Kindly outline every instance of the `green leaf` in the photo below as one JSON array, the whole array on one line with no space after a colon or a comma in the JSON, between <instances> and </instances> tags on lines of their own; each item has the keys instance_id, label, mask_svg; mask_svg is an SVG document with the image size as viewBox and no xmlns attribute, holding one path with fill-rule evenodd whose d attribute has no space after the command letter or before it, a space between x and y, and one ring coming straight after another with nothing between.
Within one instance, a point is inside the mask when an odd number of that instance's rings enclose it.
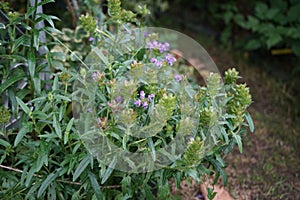
<instances>
[{"instance_id":1,"label":"green leaf","mask_svg":"<svg viewBox=\"0 0 300 200\"><path fill-rule=\"evenodd\" d=\"M40 182L36 182L35 184L31 186L29 191L28 192L25 197L26 200L32 198L33 195L35 194L37 193L35 193L38 188L40 187L41 183Z\"/></svg>"},{"instance_id":2,"label":"green leaf","mask_svg":"<svg viewBox=\"0 0 300 200\"><path fill-rule=\"evenodd\" d=\"M24 34L24 35L21 36L15 40L13 44L12 49L11 51L14 52L18 47L22 45L27 46L29 46L30 40L29 35Z\"/></svg>"},{"instance_id":3,"label":"green leaf","mask_svg":"<svg viewBox=\"0 0 300 200\"><path fill-rule=\"evenodd\" d=\"M40 198L51 183L58 177L60 170L56 170L58 171L56 173L52 173L47 176L47 177L43 182L41 186L38 191L37 196L37 198Z\"/></svg>"},{"instance_id":4,"label":"green leaf","mask_svg":"<svg viewBox=\"0 0 300 200\"><path fill-rule=\"evenodd\" d=\"M72 127L73 126L74 118L72 118L68 123L65 131L64 138L64 143L65 145L68 141L69 134Z\"/></svg>"},{"instance_id":5,"label":"green leaf","mask_svg":"<svg viewBox=\"0 0 300 200\"><path fill-rule=\"evenodd\" d=\"M0 29L6 29L6 26L2 23L0 23Z\"/></svg>"},{"instance_id":6,"label":"green leaf","mask_svg":"<svg viewBox=\"0 0 300 200\"><path fill-rule=\"evenodd\" d=\"M21 70L18 70L18 73L14 74L7 80L2 84L1 83L0 90L0 94L2 94L7 88L11 86L15 83L25 78L26 78L26 74Z\"/></svg>"},{"instance_id":7,"label":"green leaf","mask_svg":"<svg viewBox=\"0 0 300 200\"><path fill-rule=\"evenodd\" d=\"M228 134L227 133L224 127L223 128L222 126L221 131L222 134L226 144L230 143L229 142Z\"/></svg>"},{"instance_id":8,"label":"green leaf","mask_svg":"<svg viewBox=\"0 0 300 200\"><path fill-rule=\"evenodd\" d=\"M6 148L11 146L10 143L0 138L0 145L5 146L3 147L7 147Z\"/></svg>"},{"instance_id":9,"label":"green leaf","mask_svg":"<svg viewBox=\"0 0 300 200\"><path fill-rule=\"evenodd\" d=\"M54 98L57 99L63 100L69 102L71 102L71 99L65 96L61 95L57 94L59 95L54 95Z\"/></svg>"},{"instance_id":10,"label":"green leaf","mask_svg":"<svg viewBox=\"0 0 300 200\"><path fill-rule=\"evenodd\" d=\"M43 13L38 13L38 17L39 16L36 20L36 22L43 21L41 20L46 20L50 25L52 28L55 28L54 24L52 20L60 20L58 17L50 15L47 15Z\"/></svg>"},{"instance_id":11,"label":"green leaf","mask_svg":"<svg viewBox=\"0 0 300 200\"><path fill-rule=\"evenodd\" d=\"M92 49L102 61L104 64L108 66L109 64L108 58L104 56L102 52L96 47L92 47Z\"/></svg>"},{"instance_id":12,"label":"green leaf","mask_svg":"<svg viewBox=\"0 0 300 200\"><path fill-rule=\"evenodd\" d=\"M27 114L31 113L30 112L30 109L29 108L20 98L16 97L16 99L18 103L21 107L23 111Z\"/></svg>"},{"instance_id":13,"label":"green leaf","mask_svg":"<svg viewBox=\"0 0 300 200\"><path fill-rule=\"evenodd\" d=\"M245 117L247 122L249 126L250 131L253 132L254 132L254 124L251 116L249 112L246 112Z\"/></svg>"},{"instance_id":14,"label":"green leaf","mask_svg":"<svg viewBox=\"0 0 300 200\"><path fill-rule=\"evenodd\" d=\"M60 128L59 121L57 119L55 113L53 116L53 124L55 131L56 135L61 139L62 137L61 126Z\"/></svg>"},{"instance_id":15,"label":"green leaf","mask_svg":"<svg viewBox=\"0 0 300 200\"><path fill-rule=\"evenodd\" d=\"M27 19L35 12L36 8L37 7L33 6L31 8L30 6L25 14L25 19Z\"/></svg>"},{"instance_id":16,"label":"green leaf","mask_svg":"<svg viewBox=\"0 0 300 200\"><path fill-rule=\"evenodd\" d=\"M240 153L242 153L242 141L240 135L234 134L232 135L234 136L236 143L237 141L237 143Z\"/></svg>"},{"instance_id":17,"label":"green leaf","mask_svg":"<svg viewBox=\"0 0 300 200\"><path fill-rule=\"evenodd\" d=\"M32 131L32 123L30 122L26 123L24 123L23 122L22 127L19 131L15 139L14 143L14 147L16 147L26 134Z\"/></svg>"},{"instance_id":18,"label":"green leaf","mask_svg":"<svg viewBox=\"0 0 300 200\"><path fill-rule=\"evenodd\" d=\"M299 20L300 14L299 12L300 8L300 3L294 5L292 5L291 8L290 7L287 13L287 18L289 21L290 22L296 21Z\"/></svg>"},{"instance_id":19,"label":"green leaf","mask_svg":"<svg viewBox=\"0 0 300 200\"><path fill-rule=\"evenodd\" d=\"M59 89L58 80L58 76L55 76L52 87L52 91L55 91Z\"/></svg>"},{"instance_id":20,"label":"green leaf","mask_svg":"<svg viewBox=\"0 0 300 200\"><path fill-rule=\"evenodd\" d=\"M34 77L33 80L34 84L34 88L37 95L40 95L41 91L41 79L38 77Z\"/></svg>"},{"instance_id":21,"label":"green leaf","mask_svg":"<svg viewBox=\"0 0 300 200\"><path fill-rule=\"evenodd\" d=\"M270 36L267 40L266 42L267 46L268 50L269 49L274 46L278 44L278 43L282 41L282 39L281 35L277 34L273 33L275 34L270 35Z\"/></svg>"},{"instance_id":22,"label":"green leaf","mask_svg":"<svg viewBox=\"0 0 300 200\"><path fill-rule=\"evenodd\" d=\"M156 161L156 153L154 145L151 137L150 136L147 140L147 142L151 152L151 154L153 161Z\"/></svg>"},{"instance_id":23,"label":"green leaf","mask_svg":"<svg viewBox=\"0 0 300 200\"><path fill-rule=\"evenodd\" d=\"M59 30L55 28L49 27L45 27L41 30L43 30L49 34L52 35L52 33L61 34L63 33Z\"/></svg>"},{"instance_id":24,"label":"green leaf","mask_svg":"<svg viewBox=\"0 0 300 200\"><path fill-rule=\"evenodd\" d=\"M90 180L91 184L91 185L93 188L95 192L96 198L99 200L103 199L102 198L102 193L100 188L100 184L99 186L97 179L96 180L95 175L90 172L88 172L88 176Z\"/></svg>"},{"instance_id":25,"label":"green leaf","mask_svg":"<svg viewBox=\"0 0 300 200\"><path fill-rule=\"evenodd\" d=\"M293 41L292 45L292 49L296 56L299 57L300 57L300 40L295 40L297 41Z\"/></svg>"},{"instance_id":26,"label":"green leaf","mask_svg":"<svg viewBox=\"0 0 300 200\"><path fill-rule=\"evenodd\" d=\"M104 184L110 176L114 170L114 168L117 162L116 156L115 156L108 167L105 171L105 172L102 178L101 184Z\"/></svg>"},{"instance_id":27,"label":"green leaf","mask_svg":"<svg viewBox=\"0 0 300 200\"><path fill-rule=\"evenodd\" d=\"M85 170L89 164L90 162L89 163L90 159L88 153L85 158L82 160L81 161L76 169L74 173L73 178L72 180L75 181Z\"/></svg>"},{"instance_id":28,"label":"green leaf","mask_svg":"<svg viewBox=\"0 0 300 200\"><path fill-rule=\"evenodd\" d=\"M33 35L33 44L34 42L33 46L34 46L37 52L39 49L39 45L40 35L40 31L38 30L34 30Z\"/></svg>"},{"instance_id":29,"label":"green leaf","mask_svg":"<svg viewBox=\"0 0 300 200\"><path fill-rule=\"evenodd\" d=\"M261 47L261 42L260 41L256 39L251 39L253 40L248 41L245 46L245 49L248 50L253 50L257 49Z\"/></svg>"}]
</instances>

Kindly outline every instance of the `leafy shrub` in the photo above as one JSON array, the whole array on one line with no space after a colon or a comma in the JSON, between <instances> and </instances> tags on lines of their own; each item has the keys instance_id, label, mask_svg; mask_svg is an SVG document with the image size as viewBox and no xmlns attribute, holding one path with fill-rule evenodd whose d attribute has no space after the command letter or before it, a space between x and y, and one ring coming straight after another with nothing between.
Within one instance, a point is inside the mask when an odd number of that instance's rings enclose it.
<instances>
[{"instance_id":1,"label":"leafy shrub","mask_svg":"<svg viewBox=\"0 0 300 200\"><path fill-rule=\"evenodd\" d=\"M73 30L65 29L61 32L55 29L52 21L55 17L36 13L37 5L28 9L25 15L13 14L8 25L1 24L1 43L7 48L1 52L2 61L1 75L3 82L0 93L6 104L0 109L1 115L0 162L1 166L0 175L2 182L0 186L0 199L158 199L171 199L169 180L174 179L178 188L182 179L192 178L201 183L203 177L215 175L216 182L220 175L226 184L225 164L222 157L231 151L236 144L242 153L242 135L246 133L244 127L248 125L253 132L253 123L247 109L251 102L250 90L243 84L237 84L238 72L234 69L226 71L223 82L218 74L211 74L207 80L207 86L198 86L192 77L188 78L177 73L175 69L184 65L171 54L166 53L170 47L155 34L147 36L143 48L133 48L121 31L130 32L133 26L124 22L136 23L135 13L121 8L120 1L108 0L109 15L100 28L90 14L81 17L81 26ZM123 163L125 167L131 167L126 171L116 167L117 160L108 156L103 160L98 155L106 150L98 140L102 136L117 146L132 152L142 152L149 157L138 166ZM181 141L172 146L175 150L165 156L173 162L164 163L158 168L143 165L159 159L160 150L172 142L176 136ZM41 30L47 34L46 54L39 54L39 37ZM125 132L134 127L131 132L140 134L139 129L144 130L144 138L130 136ZM46 20L50 25L37 30L34 25L41 20ZM17 26L23 27L28 31L19 37L14 31ZM124 54L115 53L126 47L132 50ZM14 118L18 123L17 127L7 126ZM40 77L42 72L48 74L48 78ZM183 154L176 152L177 149L184 149ZM119 93L120 87L128 88ZM43 0L39 5L51 2ZM120 10L124 15L116 15ZM139 76L148 72L148 76ZM98 130L90 133L86 130Z\"/></svg>"}]
</instances>

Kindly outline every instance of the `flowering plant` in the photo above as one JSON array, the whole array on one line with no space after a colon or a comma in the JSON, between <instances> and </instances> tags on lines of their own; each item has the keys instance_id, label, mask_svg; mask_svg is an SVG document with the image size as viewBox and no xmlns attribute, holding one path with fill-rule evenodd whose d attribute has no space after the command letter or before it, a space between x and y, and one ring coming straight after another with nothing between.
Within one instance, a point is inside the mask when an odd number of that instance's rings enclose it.
<instances>
[{"instance_id":1,"label":"flowering plant","mask_svg":"<svg viewBox=\"0 0 300 200\"><path fill-rule=\"evenodd\" d=\"M200 181L204 175L215 173L217 180L220 175L226 184L226 176L223 170L225 164L221 157L225 153L229 153L236 143L242 153L242 141L241 136L244 132L243 126L250 126L250 130L253 131L253 123L249 114L246 110L252 101L247 87L243 84L237 84L238 72L234 69L228 70L225 75L223 84L220 76L214 72L207 77L207 86L200 87L193 78L179 73L178 69L184 65L183 59L177 55L170 53L171 46L168 42L160 41L157 34L143 31L132 31L113 36L115 42L102 38L99 46L94 46L91 54L87 56L85 62L87 66L81 67L81 72L76 85L73 111L78 114L76 124L86 147L104 166L108 166L101 183L102 185L113 178L118 171L123 171L124 175L149 185L149 180L159 181L158 174L164 174L164 182L155 187L158 191L170 189L166 181L173 177L177 183L188 176ZM145 173L149 179L143 180L131 173Z\"/></svg>"},{"instance_id":2,"label":"flowering plant","mask_svg":"<svg viewBox=\"0 0 300 200\"><path fill-rule=\"evenodd\" d=\"M131 23L137 23L136 16L142 15L121 8L121 0L108 0L108 15L100 26L93 16L87 14L80 18L82 27L78 27L75 31L63 30L61 37L57 38L52 32L61 33L56 29L48 27L36 31L35 26L43 17L52 27L54 16L36 14L38 6L52 1L43 1L28 9L27 13L19 19L29 22L23 25L28 32L21 36L13 36L12 52L1 57L10 58L3 66L13 66L18 69L4 68L9 77L0 88L0 93L8 96L11 103L0 106L1 117L0 124L0 176L3 183L0 186L0 197L7 199L93 199L172 199L169 182L172 178L178 188L181 181L190 177L199 182L207 175L215 175L217 181L220 175L226 183L226 176L223 170L225 166L222 157L237 145L242 152L242 136L247 125L253 131L253 124L247 109L251 102L250 90L243 84L237 84L238 72L234 69L226 71L223 84L218 73L207 74L202 66L213 66L210 57L198 46L187 42L182 35L178 38L170 33L157 35L153 29L134 29ZM192 67L187 67L184 58L189 58L188 54L181 56L172 52L172 48L181 49L171 42L172 38L192 50L190 55L197 54L200 58L201 64L195 67L207 82L206 86L200 86L195 80ZM48 37L55 39L55 43L45 44L49 51L43 56L36 56L41 43L37 38L39 31L46 31ZM16 27L14 23L7 26L1 25L2 37L7 29L10 35ZM44 69L49 78L39 78ZM48 64L54 71L45 70ZM69 42L69 44L62 43L59 38ZM208 196L213 198L213 192Z\"/></svg>"}]
</instances>

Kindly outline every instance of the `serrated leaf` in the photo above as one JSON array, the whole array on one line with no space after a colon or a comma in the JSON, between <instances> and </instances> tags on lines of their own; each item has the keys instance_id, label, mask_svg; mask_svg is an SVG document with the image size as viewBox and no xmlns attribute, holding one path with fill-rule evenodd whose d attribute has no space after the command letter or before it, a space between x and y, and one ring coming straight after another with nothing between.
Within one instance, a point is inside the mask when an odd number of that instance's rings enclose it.
<instances>
[{"instance_id":1,"label":"serrated leaf","mask_svg":"<svg viewBox=\"0 0 300 200\"><path fill-rule=\"evenodd\" d=\"M31 113L30 112L30 109L29 108L20 98L16 97L16 99L18 103L21 107L23 111L27 114Z\"/></svg>"},{"instance_id":2,"label":"serrated leaf","mask_svg":"<svg viewBox=\"0 0 300 200\"><path fill-rule=\"evenodd\" d=\"M53 116L53 126L55 130L56 135L61 139L62 137L61 126L60 128L59 121L57 119L55 113Z\"/></svg>"},{"instance_id":3,"label":"serrated leaf","mask_svg":"<svg viewBox=\"0 0 300 200\"><path fill-rule=\"evenodd\" d=\"M245 117L247 122L249 126L249 128L251 132L254 132L254 124L251 116L250 113L246 112Z\"/></svg>"},{"instance_id":4,"label":"serrated leaf","mask_svg":"<svg viewBox=\"0 0 300 200\"><path fill-rule=\"evenodd\" d=\"M51 183L58 177L60 169L59 171L58 169L56 173L52 173L47 176L47 177L43 182L41 186L38 191L37 196L37 198L40 198Z\"/></svg>"},{"instance_id":5,"label":"serrated leaf","mask_svg":"<svg viewBox=\"0 0 300 200\"><path fill-rule=\"evenodd\" d=\"M74 173L73 178L72 180L75 181L85 170L89 164L90 162L89 163L90 159L88 154L82 161L81 159L81 161L77 167Z\"/></svg>"},{"instance_id":6,"label":"serrated leaf","mask_svg":"<svg viewBox=\"0 0 300 200\"><path fill-rule=\"evenodd\" d=\"M32 123L30 122L26 123L23 123L23 125L21 129L19 131L15 139L14 143L14 147L16 147L26 134L32 131Z\"/></svg>"},{"instance_id":7,"label":"serrated leaf","mask_svg":"<svg viewBox=\"0 0 300 200\"><path fill-rule=\"evenodd\" d=\"M96 180L95 175L90 172L88 172L88 176L91 183L91 185L93 188L95 192L96 198L99 200L103 199L102 198L102 193L100 188L100 184L99 186L97 179Z\"/></svg>"},{"instance_id":8,"label":"serrated leaf","mask_svg":"<svg viewBox=\"0 0 300 200\"><path fill-rule=\"evenodd\" d=\"M11 86L15 83L25 78L26 78L26 74L23 71L19 70L18 73L14 74L12 75L14 76L9 77L9 79L5 81L5 82L1 84L0 89L0 94L2 94L7 88Z\"/></svg>"},{"instance_id":9,"label":"serrated leaf","mask_svg":"<svg viewBox=\"0 0 300 200\"><path fill-rule=\"evenodd\" d=\"M117 161L116 157L114 157L110 164L105 171L105 172L102 178L101 184L104 184L110 176L114 170L115 164L116 166Z\"/></svg>"}]
</instances>

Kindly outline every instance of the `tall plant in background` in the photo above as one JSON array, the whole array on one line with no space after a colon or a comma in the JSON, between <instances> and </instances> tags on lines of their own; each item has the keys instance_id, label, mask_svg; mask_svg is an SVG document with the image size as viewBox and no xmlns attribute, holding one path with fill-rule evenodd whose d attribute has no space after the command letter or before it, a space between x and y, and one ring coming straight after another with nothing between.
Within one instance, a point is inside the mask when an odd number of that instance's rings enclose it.
<instances>
[{"instance_id":1,"label":"tall plant in background","mask_svg":"<svg viewBox=\"0 0 300 200\"><path fill-rule=\"evenodd\" d=\"M183 118L178 108L176 96L150 79L138 85L131 81L126 83L126 87L134 86L134 92L125 96L115 96L112 92L116 86L116 81L129 71L140 72L144 65L152 65L154 73L159 73L168 66L179 67L180 63L170 54L163 54L168 47L166 43L151 40L160 38L149 38L148 49L133 49L129 54L114 57L108 52L117 50L118 44L127 44L123 41L116 41L118 33L122 30L130 31L135 25L140 25L136 17L137 13L122 8L120 0L108 0L108 15L100 25L91 12L80 17L80 26L74 30L65 29L61 32L55 29L53 20L58 18L37 12L37 7L52 2L51 0L44 0L27 9L25 15L14 13L9 14L9 23L1 25L1 43L5 46L1 47L1 72L4 80L0 92L4 101L7 97L11 100L0 108L1 117L0 126L5 127L8 123L11 111L15 118L20 117L17 128L7 130L2 128L0 143L0 175L2 182L0 186L0 199L168 199L172 199L168 180L173 179L178 187L183 179L192 178L200 182L204 176L215 175L216 182L220 175L226 183L225 165L222 156L230 152L235 145L242 151L242 136L245 132L244 126L249 126L253 132L253 124L247 109L251 102L251 96L247 87L242 84L237 84L238 74L234 69L226 72L222 86L219 75L214 74L209 77L207 86L200 87L196 84L188 88L189 95L196 99L197 110L196 115L200 116L196 137L185 141L188 149L173 164L154 171L139 174L122 172L113 168L113 162L108 166L96 159L86 150L79 132L74 125L75 120L72 115L72 98L74 99L71 88L75 80L94 80L100 92L97 101L102 107L98 107L98 126L117 144L132 150L141 149L155 157L156 151L176 135L181 126L196 128ZM127 137L114 123L112 113L123 99L130 102L129 113L125 113L124 118L130 117L139 123L152 124L148 120L150 114L145 110L154 105L161 108L158 117L164 117L162 132L146 141ZM98 61L105 64L101 71L94 70L81 60L91 48L96 51ZM39 55L38 50L41 45L39 39L40 31L45 31L47 36L46 55ZM187 80L177 73L167 79L176 86ZM48 65L51 70L51 79L43 80L38 76ZM37 30L35 25L43 19L49 25ZM24 34L20 35L15 34L18 28L24 29ZM80 71L76 64L81 63L83 67ZM209 189L211 199L215 194ZM47 82L49 88L42 89ZM74 53L75 48L81 48L78 52ZM87 113L94 112L86 107ZM216 100L220 97L224 97L223 101ZM106 44L107 39L111 42Z\"/></svg>"}]
</instances>

